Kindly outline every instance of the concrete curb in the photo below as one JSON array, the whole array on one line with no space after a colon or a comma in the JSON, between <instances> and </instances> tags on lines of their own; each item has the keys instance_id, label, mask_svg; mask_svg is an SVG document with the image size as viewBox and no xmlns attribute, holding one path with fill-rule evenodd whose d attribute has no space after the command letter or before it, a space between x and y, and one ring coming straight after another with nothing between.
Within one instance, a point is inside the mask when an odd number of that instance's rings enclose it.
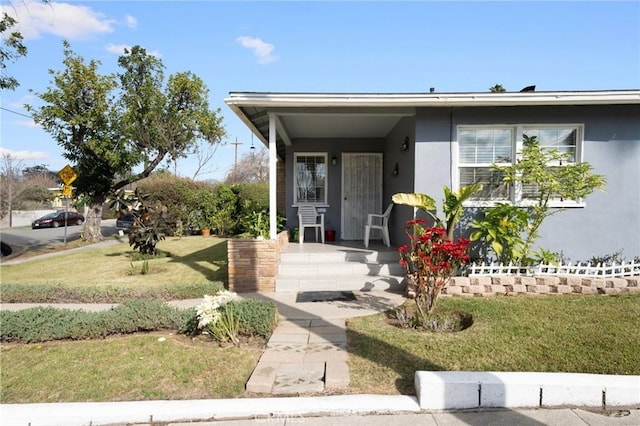
<instances>
[{"instance_id":1,"label":"concrete curb","mask_svg":"<svg viewBox=\"0 0 640 426\"><path fill-rule=\"evenodd\" d=\"M555 407L577 406L603 408L614 406L640 406L640 376L605 375L574 373L506 372L417 371L415 375L415 385L421 409L437 410L449 409Z\"/></svg>"},{"instance_id":2,"label":"concrete curb","mask_svg":"<svg viewBox=\"0 0 640 426\"><path fill-rule=\"evenodd\" d=\"M117 423L183 422L197 420L265 419L297 418L328 415L332 416L362 414L417 413L421 411L416 398L409 396L363 395L341 395L334 396L281 398L204 400L174 401L144 401L124 402L37 404L0 404L0 417L3 425L59 426L70 426L103 425Z\"/></svg>"}]
</instances>

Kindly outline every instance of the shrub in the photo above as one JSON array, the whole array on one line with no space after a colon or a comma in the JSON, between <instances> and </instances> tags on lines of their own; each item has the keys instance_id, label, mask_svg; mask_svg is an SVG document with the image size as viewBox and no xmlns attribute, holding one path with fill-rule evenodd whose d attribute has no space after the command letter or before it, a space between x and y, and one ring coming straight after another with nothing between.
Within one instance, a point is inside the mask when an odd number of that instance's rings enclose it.
<instances>
[{"instance_id":1,"label":"shrub","mask_svg":"<svg viewBox=\"0 0 640 426\"><path fill-rule=\"evenodd\" d=\"M484 218L480 219L476 219L471 222L471 227L476 230L470 234L471 241L476 241L481 240L486 243L481 245L480 249L483 253L483 260L488 261L489 257L489 249L495 253L497 261L506 264L519 260L522 256L524 245L522 234L525 232L529 222L530 216L529 212L519 207L506 203L497 203L495 206L488 209L484 212Z\"/></svg>"},{"instance_id":2,"label":"shrub","mask_svg":"<svg viewBox=\"0 0 640 426\"><path fill-rule=\"evenodd\" d=\"M174 224L180 220L184 224L188 223L190 212L198 210L201 206L201 201L194 194L201 190L211 191L211 185L186 178L179 177L167 172L158 172L137 183L138 188L144 193L149 194L149 199L150 203L156 204L166 211L168 222Z\"/></svg>"},{"instance_id":3,"label":"shrub","mask_svg":"<svg viewBox=\"0 0 640 426\"><path fill-rule=\"evenodd\" d=\"M267 183L239 183L233 186L238 198L240 206L247 205L251 206L251 209L256 211L268 209L269 205L269 188ZM244 214L244 211L239 212Z\"/></svg>"},{"instance_id":4,"label":"shrub","mask_svg":"<svg viewBox=\"0 0 640 426\"><path fill-rule=\"evenodd\" d=\"M121 303L129 300L142 299L177 300L200 298L205 294L218 292L224 285L220 282L211 282L209 283L181 284L169 285L164 287L144 288L116 287L108 286L98 287L94 286L80 287L69 287L63 284L24 284L2 283L0 297L1 303Z\"/></svg>"},{"instance_id":5,"label":"shrub","mask_svg":"<svg viewBox=\"0 0 640 426\"><path fill-rule=\"evenodd\" d=\"M252 298L250 299L245 299L236 304L236 312L239 318L240 326L240 333L244 335L261 337L266 340L270 337L277 324L277 311L275 303Z\"/></svg>"},{"instance_id":6,"label":"shrub","mask_svg":"<svg viewBox=\"0 0 640 426\"><path fill-rule=\"evenodd\" d=\"M15 311L0 310L0 341L7 342L33 343L55 340L78 340L103 338L113 335L171 329L187 335L195 335L198 331L196 310L192 308L183 310L172 307L162 301L141 299L126 302L105 311L91 312L50 307L38 307ZM234 304L236 319L240 327L240 334L261 337L267 340L275 327L276 309L274 303L249 299Z\"/></svg>"},{"instance_id":7,"label":"shrub","mask_svg":"<svg viewBox=\"0 0 640 426\"><path fill-rule=\"evenodd\" d=\"M230 186L221 184L216 187L213 196L213 204L208 207L212 210L206 215L211 222L211 229L216 231L217 235L223 237L233 235L236 231L236 219L238 211L238 198Z\"/></svg>"},{"instance_id":8,"label":"shrub","mask_svg":"<svg viewBox=\"0 0 640 426\"><path fill-rule=\"evenodd\" d=\"M0 311L0 318L2 325L0 332L0 341L29 343L68 339L77 340L103 338L110 335L169 329L183 330L189 318L184 312L170 306L163 302L154 300L134 300L122 304L105 311L97 312L63 309L52 307L38 307L17 311Z\"/></svg>"},{"instance_id":9,"label":"shrub","mask_svg":"<svg viewBox=\"0 0 640 426\"><path fill-rule=\"evenodd\" d=\"M276 325L277 321L275 305L271 302L254 299L239 300L236 294L223 290L212 296L206 294L203 300L196 308L195 312L196 316L195 323L197 328L210 335L217 341L239 343L238 335L252 336L268 339Z\"/></svg>"}]
</instances>

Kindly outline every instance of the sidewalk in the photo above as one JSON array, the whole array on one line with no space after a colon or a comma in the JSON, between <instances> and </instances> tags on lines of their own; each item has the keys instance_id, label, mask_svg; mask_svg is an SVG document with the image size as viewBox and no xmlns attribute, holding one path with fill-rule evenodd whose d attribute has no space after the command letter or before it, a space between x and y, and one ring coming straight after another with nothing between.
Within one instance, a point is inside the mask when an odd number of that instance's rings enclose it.
<instances>
[{"instance_id":1,"label":"sidewalk","mask_svg":"<svg viewBox=\"0 0 640 426\"><path fill-rule=\"evenodd\" d=\"M363 425L436 426L480 425L530 426L640 426L640 409L612 410L605 414L575 408L547 409L491 409L429 412L420 410L415 397L375 395L343 395L339 396L311 397L178 401L156 401L46 404L18 404L0 405L0 416L3 426L62 426L135 425L210 426L288 425L299 424L325 426Z\"/></svg>"}]
</instances>

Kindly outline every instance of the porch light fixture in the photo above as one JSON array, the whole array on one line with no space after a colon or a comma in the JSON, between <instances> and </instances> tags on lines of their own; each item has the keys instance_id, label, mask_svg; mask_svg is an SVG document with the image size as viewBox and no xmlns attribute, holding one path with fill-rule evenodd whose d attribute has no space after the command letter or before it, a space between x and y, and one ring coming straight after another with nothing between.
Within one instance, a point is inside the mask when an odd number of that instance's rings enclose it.
<instances>
[{"instance_id":1,"label":"porch light fixture","mask_svg":"<svg viewBox=\"0 0 640 426\"><path fill-rule=\"evenodd\" d=\"M399 164L397 163L395 163L395 165L392 171L392 176L398 176L399 172Z\"/></svg>"},{"instance_id":2,"label":"porch light fixture","mask_svg":"<svg viewBox=\"0 0 640 426\"><path fill-rule=\"evenodd\" d=\"M334 157L333 155L331 159L331 163L333 166L337 165L337 158L334 154Z\"/></svg>"},{"instance_id":3,"label":"porch light fixture","mask_svg":"<svg viewBox=\"0 0 640 426\"><path fill-rule=\"evenodd\" d=\"M407 136L402 144L400 148L401 151L404 152L408 151L409 147L409 137Z\"/></svg>"}]
</instances>

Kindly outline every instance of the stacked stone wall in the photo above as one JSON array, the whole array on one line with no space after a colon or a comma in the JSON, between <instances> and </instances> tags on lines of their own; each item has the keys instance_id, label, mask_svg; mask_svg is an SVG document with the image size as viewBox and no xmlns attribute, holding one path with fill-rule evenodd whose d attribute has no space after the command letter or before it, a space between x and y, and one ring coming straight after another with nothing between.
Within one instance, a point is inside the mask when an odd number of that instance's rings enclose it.
<instances>
[{"instance_id":1,"label":"stacked stone wall","mask_svg":"<svg viewBox=\"0 0 640 426\"><path fill-rule=\"evenodd\" d=\"M612 295L626 293L640 293L640 276L621 278L584 278L576 276L517 276L498 275L494 276L453 277L443 290L442 295L469 296L485 296L526 294L530 295L579 294L605 294Z\"/></svg>"},{"instance_id":2,"label":"stacked stone wall","mask_svg":"<svg viewBox=\"0 0 640 426\"><path fill-rule=\"evenodd\" d=\"M236 293L259 292L274 292L275 288L281 251L289 244L287 231L279 233L276 240L238 239L229 239L228 244L228 264L229 290Z\"/></svg>"}]
</instances>

